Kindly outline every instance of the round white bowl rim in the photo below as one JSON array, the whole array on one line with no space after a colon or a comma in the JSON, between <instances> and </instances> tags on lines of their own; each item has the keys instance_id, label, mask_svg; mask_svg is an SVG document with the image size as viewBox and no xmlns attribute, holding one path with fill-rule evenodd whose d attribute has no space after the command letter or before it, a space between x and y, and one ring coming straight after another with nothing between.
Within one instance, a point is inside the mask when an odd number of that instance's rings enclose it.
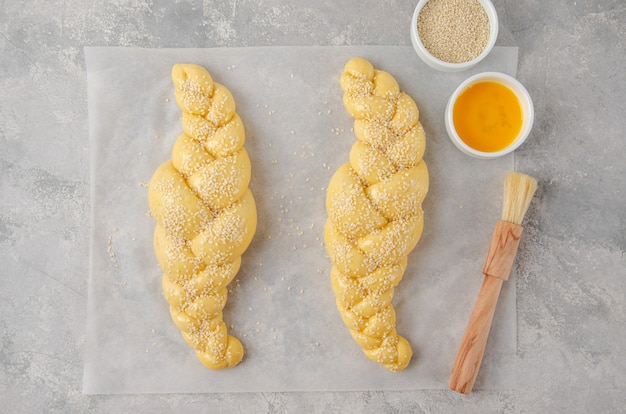
<instances>
[{"instance_id":1,"label":"round white bowl rim","mask_svg":"<svg viewBox=\"0 0 626 414\"><path fill-rule=\"evenodd\" d=\"M487 44L481 53L475 58L469 61L460 63L452 63L441 60L432 55L423 44L420 39L417 27L419 13L428 0L420 0L417 5L414 11L411 22L411 27L410 31L412 44L416 52L421 59L432 68L444 71L451 72L464 70L474 66L486 57L492 50L496 42L499 28L497 12L493 4L490 0L478 0L485 10L488 16L490 25L490 37Z\"/></svg>"},{"instance_id":2,"label":"round white bowl rim","mask_svg":"<svg viewBox=\"0 0 626 414\"><path fill-rule=\"evenodd\" d=\"M524 143L531 131L534 120L534 106L530 95L525 87L515 78L507 74L499 72L482 72L469 77L459 85L451 95L446 106L445 113L445 124L449 137L456 147L466 154L479 158L488 159L496 158L512 152ZM512 144L499 151L489 152L479 151L469 146L459 136L454 127L454 123L452 117L452 110L457 97L466 89L473 84L491 80L499 81L510 88L516 95L520 101L524 117L520 132Z\"/></svg>"}]
</instances>

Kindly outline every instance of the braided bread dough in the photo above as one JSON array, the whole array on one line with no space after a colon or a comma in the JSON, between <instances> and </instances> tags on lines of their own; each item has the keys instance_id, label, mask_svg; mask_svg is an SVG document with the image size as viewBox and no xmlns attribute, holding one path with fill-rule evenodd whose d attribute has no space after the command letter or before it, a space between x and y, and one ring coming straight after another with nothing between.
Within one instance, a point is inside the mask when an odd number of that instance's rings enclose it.
<instances>
[{"instance_id":1,"label":"braided bread dough","mask_svg":"<svg viewBox=\"0 0 626 414\"><path fill-rule=\"evenodd\" d=\"M396 333L396 312L391 304L395 288L400 281L407 265L407 256L417 244L423 230L423 213L421 205L428 191L429 180L427 167L422 158L425 147L425 133L419 121L419 111L411 96L401 92L395 78L386 72L375 69L369 61L355 57L347 63L341 78L344 107L354 119L354 129L357 139L350 152L350 161L339 168L331 179L327 191L326 206L328 217L324 230L325 242L332 263L331 280L340 314L355 341L362 347L367 357L392 371L404 370L412 357L412 349L407 340Z\"/></svg>"},{"instance_id":2,"label":"braided bread dough","mask_svg":"<svg viewBox=\"0 0 626 414\"><path fill-rule=\"evenodd\" d=\"M155 172L149 184L148 196L151 212L157 223L154 233L154 250L163 273L162 284L163 293L170 306L171 317L187 343L193 348L202 363L213 370L236 366L243 358L243 347L239 340L227 334L227 328L221 317L227 296L227 287L239 270L242 255L249 245L256 230L257 218L255 202L248 187L251 171L250 160L244 147L245 133L243 123L235 111L235 101L227 88L213 81L209 73L202 67L190 64L176 64L172 70L176 101L182 111L182 132L172 148L172 159L161 165Z\"/></svg>"}]
</instances>

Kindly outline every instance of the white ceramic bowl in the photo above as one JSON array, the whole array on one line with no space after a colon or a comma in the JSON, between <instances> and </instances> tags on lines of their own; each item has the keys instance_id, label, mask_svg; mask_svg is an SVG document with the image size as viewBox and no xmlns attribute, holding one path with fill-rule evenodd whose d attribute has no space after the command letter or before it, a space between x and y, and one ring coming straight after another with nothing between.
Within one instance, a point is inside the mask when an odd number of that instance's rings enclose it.
<instances>
[{"instance_id":1,"label":"white ceramic bowl","mask_svg":"<svg viewBox=\"0 0 626 414\"><path fill-rule=\"evenodd\" d=\"M531 97L523 85L514 78L503 73L495 72L483 72L470 77L460 84L449 98L445 111L445 124L447 132L451 140L457 148L466 154L477 158L488 159L493 159L512 152L520 146L526 139L531 131L534 120L534 109ZM497 82L507 87L516 95L520 103L522 114L522 125L520 131L517 136L510 145L500 151L490 152L485 152L479 151L467 145L459 136L455 128L453 120L453 107L459 95L468 88L474 84L487 81Z\"/></svg>"},{"instance_id":2,"label":"white ceramic bowl","mask_svg":"<svg viewBox=\"0 0 626 414\"><path fill-rule=\"evenodd\" d=\"M415 9L411 22L410 35L412 44L417 54L426 64L435 69L446 72L458 72L473 67L485 58L494 47L498 33L498 18L495 8L490 0L478 0L486 11L489 20L490 28L490 37L484 50L475 59L461 63L452 63L443 61L433 56L425 47L420 39L418 29L418 18L421 10L428 0L420 0Z\"/></svg>"}]
</instances>

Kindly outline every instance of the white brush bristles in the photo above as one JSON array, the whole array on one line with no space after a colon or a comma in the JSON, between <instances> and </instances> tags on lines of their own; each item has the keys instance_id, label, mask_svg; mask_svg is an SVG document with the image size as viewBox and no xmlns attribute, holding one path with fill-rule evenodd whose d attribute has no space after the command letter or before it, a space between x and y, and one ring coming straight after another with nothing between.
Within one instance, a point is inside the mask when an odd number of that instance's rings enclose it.
<instances>
[{"instance_id":1,"label":"white brush bristles","mask_svg":"<svg viewBox=\"0 0 626 414\"><path fill-rule=\"evenodd\" d=\"M532 198L537 188L537 181L533 178L525 174L514 172L507 172L504 184L504 195L502 215L502 220L510 222L515 224L520 225L526 213Z\"/></svg>"}]
</instances>

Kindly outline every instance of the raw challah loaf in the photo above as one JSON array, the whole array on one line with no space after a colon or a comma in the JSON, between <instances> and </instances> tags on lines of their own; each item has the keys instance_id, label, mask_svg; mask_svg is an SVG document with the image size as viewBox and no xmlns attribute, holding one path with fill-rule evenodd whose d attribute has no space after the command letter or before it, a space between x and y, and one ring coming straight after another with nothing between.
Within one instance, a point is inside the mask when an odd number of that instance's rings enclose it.
<instances>
[{"instance_id":1,"label":"raw challah loaf","mask_svg":"<svg viewBox=\"0 0 626 414\"><path fill-rule=\"evenodd\" d=\"M386 72L375 69L369 61L355 57L347 63L341 78L344 107L354 119L354 129L357 139L350 152L350 161L339 168L331 179L327 191L326 206L328 217L325 227L325 243L332 262L331 281L340 315L355 341L362 347L367 357L393 371L404 370L413 355L410 343L396 333L396 315L391 303L395 288L403 276L407 263L407 256L417 244L423 230L423 213L421 205L428 190L429 179L426 165L422 158L425 147L425 133L419 121L419 110L410 96L402 92L393 76Z\"/></svg>"},{"instance_id":2,"label":"raw challah loaf","mask_svg":"<svg viewBox=\"0 0 626 414\"><path fill-rule=\"evenodd\" d=\"M171 316L185 340L194 350L202 363L213 370L235 366L242 360L244 351L239 340L227 334L227 327L221 315L227 299L227 287L239 270L242 255L249 245L256 230L257 220L255 202L248 186L251 172L250 160L244 147L245 133L241 119L235 112L235 101L227 88L213 81L209 73L202 67L190 64L176 64L172 70L176 101L182 111L182 132L172 148L172 159L161 165L155 172L149 184L148 196L151 212L157 223L154 233L154 250L163 273L162 286L164 295L170 306Z\"/></svg>"}]
</instances>

